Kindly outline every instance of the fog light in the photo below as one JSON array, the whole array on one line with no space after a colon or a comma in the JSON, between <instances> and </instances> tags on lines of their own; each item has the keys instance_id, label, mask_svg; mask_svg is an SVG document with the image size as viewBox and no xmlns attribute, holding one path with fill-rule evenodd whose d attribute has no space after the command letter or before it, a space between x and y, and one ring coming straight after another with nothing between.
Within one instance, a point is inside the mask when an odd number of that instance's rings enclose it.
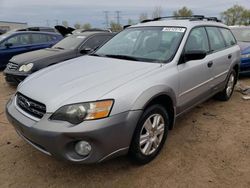
<instances>
[{"instance_id":1,"label":"fog light","mask_svg":"<svg viewBox=\"0 0 250 188\"><path fill-rule=\"evenodd\" d=\"M76 153L82 156L86 156L90 154L88 153L90 153L92 148L91 147L91 146L88 142L84 141L80 141L76 143L75 148Z\"/></svg>"}]
</instances>

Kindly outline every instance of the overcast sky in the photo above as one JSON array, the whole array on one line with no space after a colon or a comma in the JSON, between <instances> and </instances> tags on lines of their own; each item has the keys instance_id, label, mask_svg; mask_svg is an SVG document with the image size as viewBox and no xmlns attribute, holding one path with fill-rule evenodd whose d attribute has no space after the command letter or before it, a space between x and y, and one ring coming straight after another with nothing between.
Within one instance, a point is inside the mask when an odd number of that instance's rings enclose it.
<instances>
[{"instance_id":1,"label":"overcast sky","mask_svg":"<svg viewBox=\"0 0 250 188\"><path fill-rule=\"evenodd\" d=\"M72 25L78 22L82 24L88 22L97 27L104 27L105 20L104 11L109 11L109 20L115 20L115 11L121 11L121 23L126 25L129 18L135 21L137 21L140 14L146 12L150 17L155 6L161 6L163 11L162 15L172 15L173 11L185 6L193 10L194 14L204 14L208 16L219 16L220 12L224 11L235 4L241 5L250 10L250 0L222 0L224 1L215 0L144 0L73 0L0 0L0 20L9 21L27 22L31 25L36 25L45 26L48 24L51 26L55 25L58 21L60 24L63 20L67 20Z\"/></svg>"}]
</instances>

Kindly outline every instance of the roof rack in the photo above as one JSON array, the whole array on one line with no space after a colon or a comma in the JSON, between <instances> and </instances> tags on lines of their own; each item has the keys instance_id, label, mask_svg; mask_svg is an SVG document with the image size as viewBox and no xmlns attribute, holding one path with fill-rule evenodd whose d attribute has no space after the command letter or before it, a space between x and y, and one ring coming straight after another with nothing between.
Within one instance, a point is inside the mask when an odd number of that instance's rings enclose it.
<instances>
[{"instance_id":1,"label":"roof rack","mask_svg":"<svg viewBox=\"0 0 250 188\"><path fill-rule=\"evenodd\" d=\"M193 21L202 20L213 21L217 22L221 22L221 20L220 20L216 17L206 17L203 15L194 15L192 16L171 16L159 17L151 19L147 19L140 22L140 23L144 23L154 21L158 21L164 19L172 19L187 20Z\"/></svg>"},{"instance_id":2,"label":"roof rack","mask_svg":"<svg viewBox=\"0 0 250 188\"><path fill-rule=\"evenodd\" d=\"M220 20L216 17L208 17L206 18L208 21L212 21L221 22L221 20Z\"/></svg>"}]
</instances>

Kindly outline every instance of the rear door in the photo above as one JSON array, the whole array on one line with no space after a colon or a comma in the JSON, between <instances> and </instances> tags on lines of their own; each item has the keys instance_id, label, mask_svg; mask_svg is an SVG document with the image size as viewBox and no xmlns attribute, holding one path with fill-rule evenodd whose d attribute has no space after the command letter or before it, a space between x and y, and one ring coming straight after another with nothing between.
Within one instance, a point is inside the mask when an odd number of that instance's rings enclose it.
<instances>
[{"instance_id":1,"label":"rear door","mask_svg":"<svg viewBox=\"0 0 250 188\"><path fill-rule=\"evenodd\" d=\"M55 44L54 43L55 40L54 40L52 35L37 33L33 33L32 35L31 33L32 45L32 50L36 50L46 48L51 47Z\"/></svg>"},{"instance_id":2,"label":"rear door","mask_svg":"<svg viewBox=\"0 0 250 188\"><path fill-rule=\"evenodd\" d=\"M225 80L227 76L230 64L229 58L230 59L231 57L230 50L226 49L227 47L225 41L219 28L217 27L206 27L206 28L208 35L210 46L210 53L209 55L212 59L210 63L210 70L213 77L213 81L211 83L211 87L217 89L217 86Z\"/></svg>"},{"instance_id":3,"label":"rear door","mask_svg":"<svg viewBox=\"0 0 250 188\"><path fill-rule=\"evenodd\" d=\"M183 111L190 107L194 105L206 97L211 88L210 87L210 82L212 76L207 65L211 60L207 55L204 59L200 60L194 60L186 62L182 64L178 65L179 75L179 102L178 106L180 107L179 111ZM187 51L191 51L202 50L208 53L209 51L209 46L208 39L206 31L204 27L197 27L191 31L186 43L183 54Z\"/></svg>"},{"instance_id":4,"label":"rear door","mask_svg":"<svg viewBox=\"0 0 250 188\"><path fill-rule=\"evenodd\" d=\"M228 55L227 58L229 65L231 65L237 56L237 51L233 48L236 46L237 42L232 33L229 29L225 28L219 28L220 31L225 41L226 45L227 48L225 50Z\"/></svg>"}]
</instances>

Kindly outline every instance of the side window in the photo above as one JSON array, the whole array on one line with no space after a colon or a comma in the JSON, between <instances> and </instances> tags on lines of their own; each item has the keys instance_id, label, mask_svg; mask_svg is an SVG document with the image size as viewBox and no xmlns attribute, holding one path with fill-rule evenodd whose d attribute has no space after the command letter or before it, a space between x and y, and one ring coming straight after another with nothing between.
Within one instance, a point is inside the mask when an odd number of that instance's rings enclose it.
<instances>
[{"instance_id":1,"label":"side window","mask_svg":"<svg viewBox=\"0 0 250 188\"><path fill-rule=\"evenodd\" d=\"M12 37L5 41L5 45L6 43L10 43L14 46L26 45L31 44L31 43L30 39L29 34L18 34L20 35L16 35Z\"/></svg>"},{"instance_id":2,"label":"side window","mask_svg":"<svg viewBox=\"0 0 250 188\"><path fill-rule=\"evenodd\" d=\"M227 46L232 46L236 44L236 41L233 35L229 29L221 28L220 29L220 30L225 40Z\"/></svg>"},{"instance_id":3,"label":"side window","mask_svg":"<svg viewBox=\"0 0 250 188\"><path fill-rule=\"evenodd\" d=\"M107 36L103 35L101 36L95 36L87 40L85 44L83 45L82 49L85 48L89 48L94 49L98 47L108 40L109 38L110 40L111 36Z\"/></svg>"},{"instance_id":4,"label":"side window","mask_svg":"<svg viewBox=\"0 0 250 188\"><path fill-rule=\"evenodd\" d=\"M194 28L191 32L188 38L186 43L185 50L186 51L202 50L206 52L209 52L209 46L208 39L205 28L201 27L197 28Z\"/></svg>"},{"instance_id":5,"label":"side window","mask_svg":"<svg viewBox=\"0 0 250 188\"><path fill-rule=\"evenodd\" d=\"M217 51L222 49L225 48L225 43L223 38L218 28L216 27L206 27L210 43L211 49L213 51Z\"/></svg>"},{"instance_id":6,"label":"side window","mask_svg":"<svg viewBox=\"0 0 250 188\"><path fill-rule=\"evenodd\" d=\"M48 35L44 34L32 34L32 42L33 44L46 43L49 41Z\"/></svg>"}]
</instances>

